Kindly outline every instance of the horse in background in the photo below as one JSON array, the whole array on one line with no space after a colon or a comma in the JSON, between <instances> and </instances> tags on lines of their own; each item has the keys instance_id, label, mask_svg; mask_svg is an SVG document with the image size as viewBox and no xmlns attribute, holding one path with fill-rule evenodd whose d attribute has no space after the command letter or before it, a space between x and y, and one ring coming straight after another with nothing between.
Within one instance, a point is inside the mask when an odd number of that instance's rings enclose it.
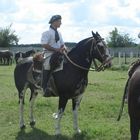
<instances>
[{"instance_id":1,"label":"horse in background","mask_svg":"<svg viewBox=\"0 0 140 140\"><path fill-rule=\"evenodd\" d=\"M0 64L5 65L12 65L13 57L13 52L9 50L0 50Z\"/></svg>"},{"instance_id":2,"label":"horse in background","mask_svg":"<svg viewBox=\"0 0 140 140\"><path fill-rule=\"evenodd\" d=\"M60 129L60 125L61 119L64 113L65 108L68 101L70 99L72 100L73 120L73 126L76 133L80 133L82 131L79 129L78 122L78 108L82 99L83 95L88 83L88 73L90 69L92 62L93 61L97 60L102 64L99 66L96 65L96 70L99 71L103 70L107 67L111 67L111 56L110 56L108 48L105 42L101 36L96 32L96 33L92 32L93 36L82 40L78 43L76 45L71 51L66 54L64 52L64 57L63 68L61 71L53 72L51 77L53 80L56 88L55 92L52 96L55 94L55 96L59 97L58 111L54 116L56 120L56 122L55 131L56 135L61 133ZM19 96L20 116L20 129L25 128L24 118L23 117L24 103L24 99L25 93L28 87L31 91L30 102L30 125L35 125L35 121L33 113L33 105L38 93L38 89L35 88L34 83L32 83L28 80L27 76L30 68L34 65L34 60L30 60L23 63L21 63L17 64L14 71L14 75L15 85L18 91ZM35 71L33 71L33 75L37 80L38 73ZM39 69L42 70L42 68Z\"/></svg>"},{"instance_id":3,"label":"horse in background","mask_svg":"<svg viewBox=\"0 0 140 140\"><path fill-rule=\"evenodd\" d=\"M123 94L122 102L119 115L118 117L118 121L120 120L123 110L125 100L127 99L128 103L128 110L130 121L130 128L131 136L131 140L138 140L139 133L140 127L140 59L136 60L138 61L133 62L130 68L129 67L128 76L129 76L126 82L126 84L124 90L124 96Z\"/></svg>"},{"instance_id":4,"label":"horse in background","mask_svg":"<svg viewBox=\"0 0 140 140\"><path fill-rule=\"evenodd\" d=\"M24 58L32 56L35 54L35 50L33 49L30 50L25 52L19 52L19 51L15 53L15 60L16 64L21 60Z\"/></svg>"}]
</instances>

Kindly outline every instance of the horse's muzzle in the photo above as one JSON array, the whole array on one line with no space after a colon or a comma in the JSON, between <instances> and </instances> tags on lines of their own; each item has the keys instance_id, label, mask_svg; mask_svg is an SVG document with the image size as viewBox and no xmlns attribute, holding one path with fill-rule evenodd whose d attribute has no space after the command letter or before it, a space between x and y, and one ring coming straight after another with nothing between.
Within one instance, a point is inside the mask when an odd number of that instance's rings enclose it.
<instances>
[{"instance_id":1,"label":"horse's muzzle","mask_svg":"<svg viewBox=\"0 0 140 140\"><path fill-rule=\"evenodd\" d=\"M112 65L112 61L113 57L110 57L106 59L103 63L104 63L104 67L106 68L110 68Z\"/></svg>"}]
</instances>

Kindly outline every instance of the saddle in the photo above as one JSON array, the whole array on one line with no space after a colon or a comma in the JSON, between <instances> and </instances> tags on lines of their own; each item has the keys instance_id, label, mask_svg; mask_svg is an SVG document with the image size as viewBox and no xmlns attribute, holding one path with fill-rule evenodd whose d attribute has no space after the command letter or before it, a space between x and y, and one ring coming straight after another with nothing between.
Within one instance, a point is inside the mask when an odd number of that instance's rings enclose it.
<instances>
[{"instance_id":1,"label":"saddle","mask_svg":"<svg viewBox=\"0 0 140 140\"><path fill-rule=\"evenodd\" d=\"M33 84L35 88L40 89L41 87L41 77L42 73L43 59L44 59L42 54L41 53L37 53L33 56L32 61L33 59L33 63L30 67L27 73L27 79L29 83Z\"/></svg>"},{"instance_id":2,"label":"saddle","mask_svg":"<svg viewBox=\"0 0 140 140\"><path fill-rule=\"evenodd\" d=\"M38 89L42 90L42 86L41 88L42 82L41 84L42 80L42 77L43 79L42 75L44 67L44 63L45 63L47 58L44 58L43 54L41 53L36 53L33 57L33 63L30 67L27 74L27 78L28 82L32 84L36 89ZM50 68L50 69L52 72L53 73L57 71L59 71L63 69L63 55L59 53L55 52L57 53L52 54L52 55L49 62ZM57 93L57 89L55 85L55 83L52 75L51 75L49 80L48 83L48 88L51 93L52 96L56 96L58 95Z\"/></svg>"}]
</instances>

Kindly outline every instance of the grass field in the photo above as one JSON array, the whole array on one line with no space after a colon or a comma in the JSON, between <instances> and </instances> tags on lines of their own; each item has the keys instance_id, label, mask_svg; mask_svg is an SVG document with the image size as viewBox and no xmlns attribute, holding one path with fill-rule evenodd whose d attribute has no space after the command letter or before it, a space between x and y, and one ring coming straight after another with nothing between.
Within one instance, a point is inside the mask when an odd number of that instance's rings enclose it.
<instances>
[{"instance_id":1,"label":"grass field","mask_svg":"<svg viewBox=\"0 0 140 140\"><path fill-rule=\"evenodd\" d=\"M10 66L0 66L0 140L57 140L55 139L64 140L130 140L129 123L129 119L127 111L127 104L125 106L122 118L119 122L116 121L118 114L120 106L124 88L125 82L127 78L127 71L115 71L107 70L103 72L89 72L89 83L84 95L81 105L79 109L79 125L82 132L80 135L74 135L72 118L71 105L71 101L68 102L61 124L62 128L62 134L59 138L55 137L54 132L54 128L55 120L52 119L52 114L57 111L58 98L45 98L40 95L39 94L35 104L35 111L36 125L34 128L30 128L28 115L29 109L29 90L27 91L25 103L25 115L26 129L21 131L19 128L19 119L18 96L17 91L14 84L13 73L15 65Z\"/></svg>"}]
</instances>

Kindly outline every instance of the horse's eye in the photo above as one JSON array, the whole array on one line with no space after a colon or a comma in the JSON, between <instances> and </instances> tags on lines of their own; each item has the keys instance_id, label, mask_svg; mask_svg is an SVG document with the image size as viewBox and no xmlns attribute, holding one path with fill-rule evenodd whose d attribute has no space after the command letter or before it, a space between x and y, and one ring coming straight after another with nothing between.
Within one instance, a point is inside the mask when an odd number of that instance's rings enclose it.
<instances>
[{"instance_id":1,"label":"horse's eye","mask_svg":"<svg viewBox=\"0 0 140 140\"><path fill-rule=\"evenodd\" d=\"M101 49L104 47L100 44L97 44L97 46L100 50Z\"/></svg>"}]
</instances>

